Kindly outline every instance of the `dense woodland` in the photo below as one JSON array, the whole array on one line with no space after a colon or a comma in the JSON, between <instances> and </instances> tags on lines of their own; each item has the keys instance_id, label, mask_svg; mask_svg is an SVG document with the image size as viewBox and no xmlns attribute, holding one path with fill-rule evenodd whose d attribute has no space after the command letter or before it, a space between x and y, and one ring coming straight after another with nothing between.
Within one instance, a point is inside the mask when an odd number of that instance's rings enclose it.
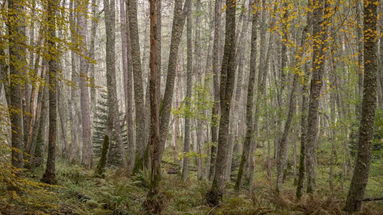
<instances>
[{"instance_id":1,"label":"dense woodland","mask_svg":"<svg viewBox=\"0 0 383 215\"><path fill-rule=\"evenodd\" d=\"M0 214L11 215L36 214L96 214L128 215L139 214L225 214L229 215L298 214L326 215L355 214L383 215L383 39L383 3L377 0L97 0L0 0Z\"/></svg>"}]
</instances>

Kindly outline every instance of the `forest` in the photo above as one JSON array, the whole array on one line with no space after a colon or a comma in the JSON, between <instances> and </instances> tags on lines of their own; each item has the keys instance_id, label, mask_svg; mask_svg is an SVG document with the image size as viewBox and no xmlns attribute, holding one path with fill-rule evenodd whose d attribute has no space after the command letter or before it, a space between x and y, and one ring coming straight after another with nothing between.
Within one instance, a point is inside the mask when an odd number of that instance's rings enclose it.
<instances>
[{"instance_id":1,"label":"forest","mask_svg":"<svg viewBox=\"0 0 383 215\"><path fill-rule=\"evenodd\" d=\"M383 215L383 2L379 0L0 0L0 215L223 215Z\"/></svg>"}]
</instances>

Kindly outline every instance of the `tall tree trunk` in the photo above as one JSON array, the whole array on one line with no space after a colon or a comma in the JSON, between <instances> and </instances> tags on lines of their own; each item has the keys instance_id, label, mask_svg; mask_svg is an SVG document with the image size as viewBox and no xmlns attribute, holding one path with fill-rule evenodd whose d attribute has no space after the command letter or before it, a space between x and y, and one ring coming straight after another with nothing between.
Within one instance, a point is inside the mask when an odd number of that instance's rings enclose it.
<instances>
[{"instance_id":1,"label":"tall tree trunk","mask_svg":"<svg viewBox=\"0 0 383 215\"><path fill-rule=\"evenodd\" d=\"M210 150L210 159L209 180L213 180L215 172L216 148L217 141L218 137L218 124L219 104L219 58L220 60L219 51L220 32L221 22L221 4L222 0L215 0L214 19L214 29L213 52L213 61L212 65L213 75L213 83L214 99L214 103L212 109L212 117L211 122L212 120L211 131L211 142L212 144Z\"/></svg>"},{"instance_id":2,"label":"tall tree trunk","mask_svg":"<svg viewBox=\"0 0 383 215\"><path fill-rule=\"evenodd\" d=\"M250 154L250 147L254 142L253 137L254 139L253 111L254 105L254 88L256 80L256 71L257 49L257 23L258 13L253 13L252 18L251 46L250 63L250 72L248 82L247 96L246 109L246 131L244 144L239 168L236 182L235 187L236 190L239 190L240 186L242 185L243 175L245 168L245 164L248 162ZM252 0L252 5L258 4L259 0Z\"/></svg>"},{"instance_id":3,"label":"tall tree trunk","mask_svg":"<svg viewBox=\"0 0 383 215\"><path fill-rule=\"evenodd\" d=\"M92 11L92 16L90 37L89 50L89 57L94 60L95 58L95 43L97 38L96 37L98 22L98 18L99 18L97 13L98 7L98 0L92 0L92 7L91 5ZM90 63L89 73L90 83L91 88L90 91L90 96L91 112L93 112L96 105L96 96L95 75L95 63Z\"/></svg>"},{"instance_id":4,"label":"tall tree trunk","mask_svg":"<svg viewBox=\"0 0 383 215\"><path fill-rule=\"evenodd\" d=\"M115 0L104 0L105 14L106 43L106 69L107 89L108 95L107 99L108 107L108 130L106 135L111 136L116 140L119 153L121 153L122 166L125 168L127 167L127 163L125 149L122 141L121 132L121 127L120 123L118 105L116 84L115 51ZM109 152L111 153L115 155L114 152Z\"/></svg>"},{"instance_id":5,"label":"tall tree trunk","mask_svg":"<svg viewBox=\"0 0 383 215\"><path fill-rule=\"evenodd\" d=\"M81 125L80 127L81 120L78 111L80 107L79 104L79 91L77 88L79 81L79 76L77 72L77 63L75 51L71 50L71 79L72 83L71 90L71 95L68 101L70 109L71 134L71 161L80 161L80 153L79 133L81 133ZM70 22L71 38L71 42L75 44L77 39L75 31L77 31L76 22L77 13L75 11L75 5L74 1L70 1L70 16L69 18Z\"/></svg>"},{"instance_id":6,"label":"tall tree trunk","mask_svg":"<svg viewBox=\"0 0 383 215\"><path fill-rule=\"evenodd\" d=\"M308 87L309 71L308 64L302 62L303 66L304 74L300 82L302 83L301 94L302 92L301 99L302 99L301 104L300 130L300 146L299 165L298 169L297 182L296 197L298 200L301 198L305 174L305 165L306 153L307 119L307 109L308 91ZM302 39L298 55L303 55L304 49L306 46L305 41L308 33L311 32L312 28L311 12L308 12L306 21L306 25L302 32ZM311 1L309 0L308 3L311 8Z\"/></svg>"},{"instance_id":7,"label":"tall tree trunk","mask_svg":"<svg viewBox=\"0 0 383 215\"><path fill-rule=\"evenodd\" d=\"M215 174L212 186L206 197L209 205L217 206L222 199L225 188L225 180L224 180L227 163L228 138L230 113L230 109L235 79L235 41L236 19L235 15L236 7L236 1L226 0L226 4L227 8L226 11L225 44L221 73L220 97L221 103L221 117L219 127L217 158L215 165Z\"/></svg>"},{"instance_id":8,"label":"tall tree trunk","mask_svg":"<svg viewBox=\"0 0 383 215\"><path fill-rule=\"evenodd\" d=\"M160 138L161 146L161 154L164 149L168 134L170 116L172 104L174 93L174 88L176 73L176 69L178 61L178 52L179 46L181 39L186 16L191 6L191 0L185 0L183 8L182 7L182 1L176 0L174 5L174 15L172 28L168 67L165 91L163 99L161 103L160 112L160 134L162 134Z\"/></svg>"},{"instance_id":9,"label":"tall tree trunk","mask_svg":"<svg viewBox=\"0 0 383 215\"><path fill-rule=\"evenodd\" d=\"M129 25L130 38L131 50L130 48L131 53L133 70L134 86L135 111L136 135L136 158L134 170L135 172L142 169L143 167L144 152L147 144L145 142L145 119L144 94L141 63L140 52L140 47L138 30L137 9L137 0L128 0L127 2Z\"/></svg>"},{"instance_id":10,"label":"tall tree trunk","mask_svg":"<svg viewBox=\"0 0 383 215\"><path fill-rule=\"evenodd\" d=\"M58 87L57 80L59 56L59 51L56 44L56 13L59 2L53 1L47 1L46 5L47 9L47 26L46 26L48 33L47 37L45 40L49 51L48 53L49 58L47 58L48 64L48 73L49 95L49 135L47 164L46 167L45 172L41 180L42 181L49 184L53 184L56 183L55 172L56 149L57 131L57 93Z\"/></svg>"},{"instance_id":11,"label":"tall tree trunk","mask_svg":"<svg viewBox=\"0 0 383 215\"><path fill-rule=\"evenodd\" d=\"M127 26L121 29L125 29L126 39L126 44L122 42L122 51L126 53L126 61L123 61L127 67L124 71L123 75L124 79L124 84L126 116L128 141L128 146L127 153L129 156L128 160L127 175L132 174L135 163L136 148L135 139L134 126L135 126L134 122L133 97L133 75L132 56L130 38L129 20L129 16L127 13L130 11L126 8L124 12L125 14L125 22L121 24ZM125 6L127 7L127 3ZM121 9L122 11L122 6Z\"/></svg>"},{"instance_id":12,"label":"tall tree trunk","mask_svg":"<svg viewBox=\"0 0 383 215\"><path fill-rule=\"evenodd\" d=\"M158 63L158 45L159 35L157 29L158 25L158 21L159 11L158 12L159 0L150 0L150 77L149 81L150 105L150 128L149 151L151 160L150 167L151 167L150 174L150 187L145 204L146 209L148 214L161 214L161 210L163 209L161 197L159 197L159 184L161 176L161 168L160 168L162 153L161 155L161 150L159 130L159 100L158 92L159 88L158 83L158 74L159 70Z\"/></svg>"},{"instance_id":13,"label":"tall tree trunk","mask_svg":"<svg viewBox=\"0 0 383 215\"><path fill-rule=\"evenodd\" d=\"M295 75L294 77L292 89L290 96L290 102L289 107L288 116L286 120L283 133L279 140L277 150L277 172L276 191L279 192L283 183L284 173L287 163L287 142L288 134L290 131L290 127L293 115L294 105L295 99L294 97L297 79ZM288 20L289 16L288 9L288 5L287 1L283 1L282 8L282 32L281 43L282 47L281 52L281 64L280 71L281 79L280 86L280 91L279 93L280 97L278 102L280 107L283 106L284 102L282 97L284 96L283 93L286 82L286 76L285 71L287 64L287 52L288 32ZM282 111L280 110L278 115L282 118Z\"/></svg>"},{"instance_id":14,"label":"tall tree trunk","mask_svg":"<svg viewBox=\"0 0 383 215\"><path fill-rule=\"evenodd\" d=\"M23 116L22 112L23 108L22 101L22 89L21 84L27 81L23 78L26 74L26 50L24 45L25 41L25 11L23 2L12 0L8 0L8 20L7 20L9 39L9 54L10 62L9 67L11 84L10 82L10 101L9 105L11 129L12 130L11 141L13 150L11 160L13 166L17 168L23 168L23 162Z\"/></svg>"},{"instance_id":15,"label":"tall tree trunk","mask_svg":"<svg viewBox=\"0 0 383 215\"><path fill-rule=\"evenodd\" d=\"M190 102L192 95L192 85L193 77L192 79L193 67L193 58L192 35L192 14L190 10L187 16L187 55L186 88L186 95L184 100L186 107L190 107ZM191 121L189 116L185 116L184 139L183 157L182 170L182 179L185 180L188 178L189 170L189 159L188 154L190 150L190 140L191 134L190 130L191 126Z\"/></svg>"},{"instance_id":16,"label":"tall tree trunk","mask_svg":"<svg viewBox=\"0 0 383 215\"><path fill-rule=\"evenodd\" d=\"M328 17L326 17L324 12L328 13L330 9L328 6L327 0L315 0L312 2L313 14L312 18L313 30L313 40L312 75L310 91L309 102L309 106L307 120L307 132L306 149L307 154L306 161L307 183L307 192L311 194L315 191L315 141L318 131L318 116L319 102L321 90L323 83L323 78L325 58L325 51L327 35Z\"/></svg>"},{"instance_id":17,"label":"tall tree trunk","mask_svg":"<svg viewBox=\"0 0 383 215\"><path fill-rule=\"evenodd\" d=\"M360 211L366 187L368 180L371 157L371 144L373 136L373 130L375 114L377 94L377 43L378 39L377 30L377 7L379 2L376 0L365 0L364 4L364 79L363 94L362 109L362 113L359 130L358 150L354 172L346 202L345 211L350 212Z\"/></svg>"},{"instance_id":18,"label":"tall tree trunk","mask_svg":"<svg viewBox=\"0 0 383 215\"><path fill-rule=\"evenodd\" d=\"M82 134L82 164L87 168L91 168L93 164L93 150L91 138L91 126L90 113L89 90L87 86L88 72L88 62L84 57L80 57L80 98L81 110L82 110L81 114ZM87 34L86 36L87 28L87 20L86 16L88 7L88 2L79 2L78 8L80 12L78 19L79 30L78 32L82 43L80 46L85 54L88 54L86 46L87 42Z\"/></svg>"}]
</instances>

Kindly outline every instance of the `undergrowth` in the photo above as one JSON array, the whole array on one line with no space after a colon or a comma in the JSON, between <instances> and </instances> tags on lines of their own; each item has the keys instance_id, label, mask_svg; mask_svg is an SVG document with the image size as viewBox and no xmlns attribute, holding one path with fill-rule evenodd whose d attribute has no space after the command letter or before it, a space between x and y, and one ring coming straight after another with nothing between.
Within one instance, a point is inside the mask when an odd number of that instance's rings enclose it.
<instances>
[{"instance_id":1,"label":"undergrowth","mask_svg":"<svg viewBox=\"0 0 383 215\"><path fill-rule=\"evenodd\" d=\"M92 170L86 170L79 166L59 161L57 167L58 186L48 186L37 181L43 170L39 168L33 172L25 173L23 178L6 171L1 171L2 184L0 186L0 214L36 214L77 215L137 215L144 214L142 205L145 200L147 192L148 172L142 172L130 178L119 175L117 170L108 168L104 178L96 178ZM251 192L244 190L236 193L232 188L232 184L228 184L228 190L221 205L213 208L207 206L204 197L210 186L210 182L196 180L193 174L190 180L182 181L179 175L169 175L165 173L161 183L161 194L164 205L163 215L201 215L205 214L218 215L261 215L265 214L276 215L323 215L341 215L345 192L340 190L330 195L328 191L319 192L312 198L304 196L300 202L295 200L294 186L291 181L286 182L285 189L280 196L273 191L273 183L263 175L259 175L256 179L256 185ZM360 215L380 215L383 208L379 203L369 202L364 207ZM4 175L16 178L8 178L19 186L22 192L14 192L6 191Z\"/></svg>"}]
</instances>

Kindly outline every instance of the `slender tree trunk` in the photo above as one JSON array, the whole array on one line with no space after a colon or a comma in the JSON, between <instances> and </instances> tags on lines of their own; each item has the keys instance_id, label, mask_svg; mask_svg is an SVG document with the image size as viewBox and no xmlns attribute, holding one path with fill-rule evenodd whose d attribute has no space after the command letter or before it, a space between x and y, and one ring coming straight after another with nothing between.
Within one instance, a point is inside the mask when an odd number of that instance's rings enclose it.
<instances>
[{"instance_id":1,"label":"slender tree trunk","mask_svg":"<svg viewBox=\"0 0 383 215\"><path fill-rule=\"evenodd\" d=\"M254 90L256 79L256 71L257 49L257 22L258 14L253 12L252 19L251 45L250 64L250 72L248 82L247 96L246 109L246 131L244 144L239 168L236 183L234 188L238 191L242 184L243 176L245 168L245 164L248 162L250 155L250 147L254 142L253 138L254 138L253 112L254 106ZM258 4L259 0L253 0L252 5Z\"/></svg>"},{"instance_id":2,"label":"slender tree trunk","mask_svg":"<svg viewBox=\"0 0 383 215\"><path fill-rule=\"evenodd\" d=\"M140 52L140 47L138 30L137 9L137 0L128 0L127 2L129 25L130 38L131 50L130 48L131 53L133 70L134 86L135 111L136 135L136 158L134 170L135 172L143 168L144 151L146 146L145 139L145 119L144 94L141 63Z\"/></svg>"},{"instance_id":3,"label":"slender tree trunk","mask_svg":"<svg viewBox=\"0 0 383 215\"><path fill-rule=\"evenodd\" d=\"M368 180L371 157L371 144L373 136L373 130L376 106L377 92L377 32L377 7L379 2L376 0L365 0L364 4L364 78L362 112L359 130L358 150L354 172L344 210L348 212L355 212L360 210L366 187Z\"/></svg>"},{"instance_id":4,"label":"slender tree trunk","mask_svg":"<svg viewBox=\"0 0 383 215\"><path fill-rule=\"evenodd\" d=\"M227 164L228 136L230 120L230 109L235 79L235 41L236 19L235 15L236 7L236 1L228 0L225 2L227 7L226 12L225 42L224 55L222 64L221 75L220 97L221 103L221 117L219 127L217 158L215 165L215 174L212 186L206 197L208 204L214 206L218 205L222 199L225 188L225 172Z\"/></svg>"},{"instance_id":5,"label":"slender tree trunk","mask_svg":"<svg viewBox=\"0 0 383 215\"><path fill-rule=\"evenodd\" d=\"M88 62L84 57L80 57L80 95L81 113L82 135L82 164L87 168L91 168L93 164L93 150L91 138L91 128L90 113L89 90L87 86L88 72ZM87 29L87 20L86 15L88 7L88 2L79 2L78 8L80 12L78 19L79 31L78 33L81 39L82 44L79 44L85 54L88 54L86 46L87 42L87 37L86 33Z\"/></svg>"},{"instance_id":6,"label":"slender tree trunk","mask_svg":"<svg viewBox=\"0 0 383 215\"><path fill-rule=\"evenodd\" d=\"M125 102L127 126L128 143L128 147L127 154L129 155L128 159L128 163L127 172L128 175L133 173L133 169L135 165L135 161L136 149L134 128L135 124L134 122L133 95L133 75L132 56L130 38L129 20L129 16L127 13L130 11L126 7L125 14L125 22L121 24L125 26L126 40L126 44L122 43L123 53L125 49L126 55L126 62L127 68L125 69L123 74L124 78L124 82Z\"/></svg>"},{"instance_id":7,"label":"slender tree trunk","mask_svg":"<svg viewBox=\"0 0 383 215\"><path fill-rule=\"evenodd\" d=\"M95 43L97 38L96 37L98 22L98 18L99 18L97 14L98 6L98 0L92 0L92 7L91 5L92 11L92 16L90 37L89 50L89 57L94 60L95 58ZM96 96L95 75L95 63L90 63L89 74L90 72L90 87L91 85L90 92L90 96L91 112L93 112L95 108L96 104Z\"/></svg>"},{"instance_id":8,"label":"slender tree trunk","mask_svg":"<svg viewBox=\"0 0 383 215\"><path fill-rule=\"evenodd\" d=\"M12 0L8 0L8 20L7 20L9 39L9 54L10 62L9 67L11 84L10 82L10 104L9 102L10 120L12 133L11 138L12 154L11 161L13 166L17 168L23 168L23 119L22 90L21 83L24 83L24 80L26 68L26 50L23 44L25 43L25 11L23 2Z\"/></svg>"},{"instance_id":9,"label":"slender tree trunk","mask_svg":"<svg viewBox=\"0 0 383 215\"><path fill-rule=\"evenodd\" d=\"M182 1L176 0L174 5L174 15L172 28L168 67L166 83L164 96L161 104L160 111L160 134L162 134L160 138L161 146L161 154L164 149L166 141L169 128L169 123L172 104L174 93L174 88L176 73L176 69L178 61L178 52L179 46L181 39L186 16L188 12L191 7L191 0L185 0L183 8L182 7Z\"/></svg>"},{"instance_id":10,"label":"slender tree trunk","mask_svg":"<svg viewBox=\"0 0 383 215\"><path fill-rule=\"evenodd\" d=\"M279 143L277 149L277 172L276 191L279 192L283 183L284 173L287 163L287 151L288 153L287 142L288 134L290 131L290 127L293 116L294 104L295 97L294 97L296 86L297 78L295 75L294 77L292 89L290 96L290 102L289 107L288 116L285 123L284 130L280 139L279 138ZM287 47L286 43L288 42L288 17L289 19L288 6L287 1L283 1L282 8L282 31L283 31L281 39L282 46L281 53L281 61L280 74L281 76L280 89L278 101L280 107L282 107L284 102L282 98L284 96L283 92L286 81L286 76L285 71L287 64ZM280 110L278 115L282 119L281 115L282 111Z\"/></svg>"},{"instance_id":11,"label":"slender tree trunk","mask_svg":"<svg viewBox=\"0 0 383 215\"><path fill-rule=\"evenodd\" d=\"M323 78L325 58L325 48L326 46L328 18L324 18L326 11L327 16L330 9L326 0L325 4L323 0L316 0L312 2L313 14L312 20L313 22L313 42L312 75L310 91L309 102L309 106L307 120L307 130L306 149L307 154L306 161L307 183L307 192L311 194L314 192L315 188L315 141L318 131L318 116L319 102L321 90L323 83Z\"/></svg>"},{"instance_id":12,"label":"slender tree trunk","mask_svg":"<svg viewBox=\"0 0 383 215\"><path fill-rule=\"evenodd\" d=\"M308 89L309 69L308 70L309 64L302 62L303 66L304 74L300 82L302 83L301 94L302 92L301 99L301 106L300 129L300 148L299 165L298 169L297 182L296 197L298 200L301 198L305 174L305 164L306 154L307 120L307 111ZM302 39L300 47L302 47L298 51L298 56L303 54L306 46L305 41L308 33L311 32L312 27L311 18L312 15L309 11L307 15L306 25L302 32ZM308 1L309 7L311 7L311 1ZM301 64L301 61L296 63Z\"/></svg>"},{"instance_id":13,"label":"slender tree trunk","mask_svg":"<svg viewBox=\"0 0 383 215\"><path fill-rule=\"evenodd\" d=\"M190 102L192 95L192 83L193 64L192 31L192 14L190 10L187 16L187 66L186 77L187 75L186 82L186 96L184 100L186 107L190 107ZM189 159L188 154L190 150L190 138L191 134L190 130L191 126L191 121L189 116L185 116L184 139L183 157L182 170L182 178L184 181L188 178L189 170Z\"/></svg>"},{"instance_id":14,"label":"slender tree trunk","mask_svg":"<svg viewBox=\"0 0 383 215\"><path fill-rule=\"evenodd\" d=\"M121 155L122 165L124 169L127 167L127 163L125 149L122 141L121 132L121 127L120 123L118 105L116 84L115 51L115 0L104 0L105 14L106 43L106 70L107 88L108 96L107 100L108 104L108 127L107 131L116 141L118 150Z\"/></svg>"},{"instance_id":15,"label":"slender tree trunk","mask_svg":"<svg viewBox=\"0 0 383 215\"><path fill-rule=\"evenodd\" d=\"M59 3L55 1L47 1L47 28L48 34L45 40L49 51L48 66L49 99L49 135L47 164L46 167L45 172L41 180L42 181L49 184L56 184L55 171L56 150L57 132L57 93L58 87L57 80L59 56L59 51L55 42L56 38L56 9Z\"/></svg>"},{"instance_id":16,"label":"slender tree trunk","mask_svg":"<svg viewBox=\"0 0 383 215\"><path fill-rule=\"evenodd\" d=\"M213 180L215 172L216 148L217 141L218 137L218 124L219 104L219 58L220 60L219 51L220 32L221 22L221 4L222 0L215 0L214 19L214 30L213 53L213 60L212 67L214 76L213 77L214 104L212 110L212 117L211 122L212 120L211 131L211 142L212 144L210 150L210 163L209 176L209 180Z\"/></svg>"},{"instance_id":17,"label":"slender tree trunk","mask_svg":"<svg viewBox=\"0 0 383 215\"><path fill-rule=\"evenodd\" d=\"M71 134L71 161L80 161L80 153L79 133L81 133L81 128L80 124L81 122L79 114L77 110L80 108L79 103L79 91L77 88L79 81L79 77L77 71L77 67L76 54L72 49L71 54L71 79L73 86L71 86L71 93L70 98L68 101L70 109ZM72 43L76 43L76 20L77 14L74 10L75 5L73 1L70 1L70 14L69 21L70 19L71 41Z\"/></svg>"},{"instance_id":18,"label":"slender tree trunk","mask_svg":"<svg viewBox=\"0 0 383 215\"><path fill-rule=\"evenodd\" d=\"M151 167L150 174L150 188L148 193L146 202L144 203L147 214L161 214L162 206L162 199L158 196L159 192L159 184L161 177L161 169L160 167L162 154L161 153L161 147L159 131L159 100L158 92L159 88L158 83L158 74L159 70L158 63L158 45L159 35L157 29L158 25L158 21L159 11L158 12L159 0L150 0L150 77L149 81L150 105L150 128L149 151L151 160L150 167Z\"/></svg>"}]
</instances>

